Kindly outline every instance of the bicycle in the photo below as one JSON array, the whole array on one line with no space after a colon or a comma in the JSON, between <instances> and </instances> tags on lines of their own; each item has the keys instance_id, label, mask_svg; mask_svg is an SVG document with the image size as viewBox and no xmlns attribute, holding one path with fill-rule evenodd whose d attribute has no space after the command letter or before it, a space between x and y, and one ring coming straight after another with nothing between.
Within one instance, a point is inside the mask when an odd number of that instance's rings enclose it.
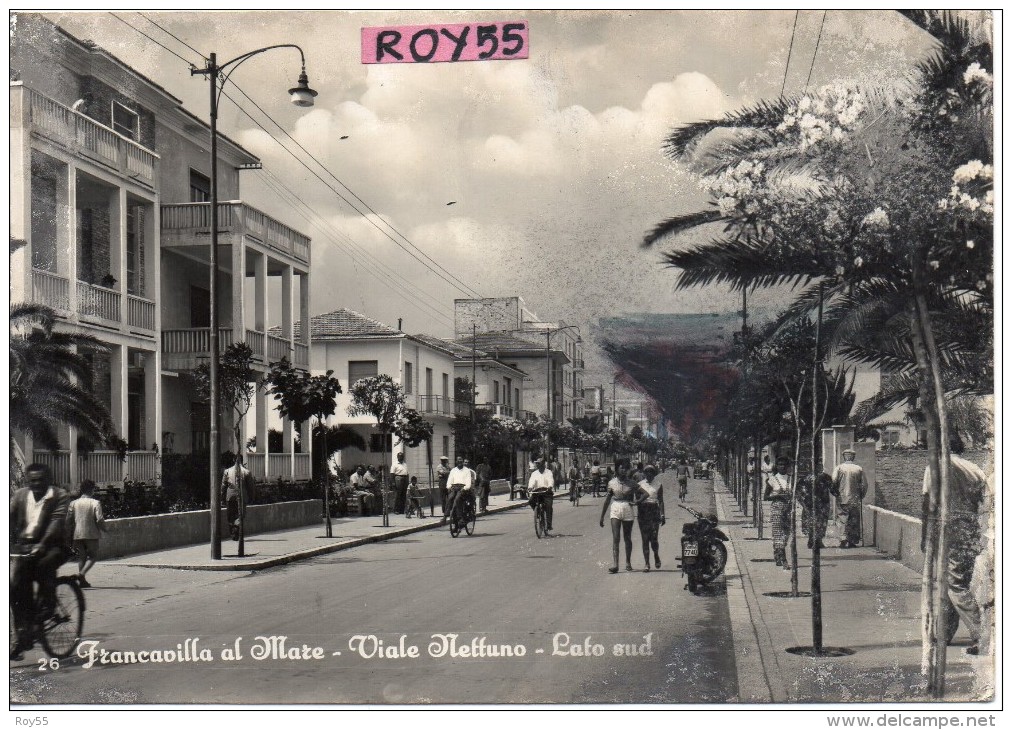
<instances>
[{"instance_id":1,"label":"bicycle","mask_svg":"<svg viewBox=\"0 0 1012 730\"><path fill-rule=\"evenodd\" d=\"M532 490L530 500L534 502L534 512L535 534L539 540L548 533L547 520L547 512L544 505L544 499L551 498L551 490L547 489L540 489L536 490Z\"/></svg>"},{"instance_id":2,"label":"bicycle","mask_svg":"<svg viewBox=\"0 0 1012 730\"><path fill-rule=\"evenodd\" d=\"M474 533L476 522L476 510L474 502L466 497L466 492L462 492L457 499L452 512L449 518L449 526L451 537L456 538L460 533L462 527L469 537Z\"/></svg>"},{"instance_id":3,"label":"bicycle","mask_svg":"<svg viewBox=\"0 0 1012 730\"><path fill-rule=\"evenodd\" d=\"M570 501L574 507L579 507L579 500L582 495L582 488L581 483L577 480L573 480L570 485Z\"/></svg>"},{"instance_id":4,"label":"bicycle","mask_svg":"<svg viewBox=\"0 0 1012 730\"><path fill-rule=\"evenodd\" d=\"M39 593L33 580L31 604L29 614L31 623L27 631L27 639L33 647L37 640L47 655L55 659L63 659L71 656L82 636L84 619L85 601L83 592L76 576L57 576L55 588L55 605L51 615L42 618ZM13 656L18 642L18 631L12 602L9 607L10 613L10 655ZM14 562L27 560L30 556L18 553L10 553L10 560ZM12 574L25 568L17 565L18 570L12 570Z\"/></svg>"}]
</instances>

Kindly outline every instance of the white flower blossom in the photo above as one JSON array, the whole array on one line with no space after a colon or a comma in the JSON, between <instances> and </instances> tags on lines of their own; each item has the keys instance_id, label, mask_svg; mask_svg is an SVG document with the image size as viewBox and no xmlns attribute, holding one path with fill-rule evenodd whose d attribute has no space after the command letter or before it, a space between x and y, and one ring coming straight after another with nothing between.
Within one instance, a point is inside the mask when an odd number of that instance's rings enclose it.
<instances>
[{"instance_id":1,"label":"white flower blossom","mask_svg":"<svg viewBox=\"0 0 1012 730\"><path fill-rule=\"evenodd\" d=\"M983 172L985 167L980 160L972 160L956 169L952 177L953 181L958 184L966 183L978 177Z\"/></svg>"},{"instance_id":2,"label":"white flower blossom","mask_svg":"<svg viewBox=\"0 0 1012 730\"><path fill-rule=\"evenodd\" d=\"M842 276L845 272L845 268L841 265L837 265L835 268L835 272L836 276Z\"/></svg>"},{"instance_id":3,"label":"white flower blossom","mask_svg":"<svg viewBox=\"0 0 1012 730\"><path fill-rule=\"evenodd\" d=\"M969 86L976 82L990 87L993 83L993 77L976 62L973 62L966 70L963 75L964 84Z\"/></svg>"},{"instance_id":4,"label":"white flower blossom","mask_svg":"<svg viewBox=\"0 0 1012 730\"><path fill-rule=\"evenodd\" d=\"M969 249L973 249L975 246L975 241L973 240L967 240L966 243L966 247Z\"/></svg>"},{"instance_id":5,"label":"white flower blossom","mask_svg":"<svg viewBox=\"0 0 1012 730\"><path fill-rule=\"evenodd\" d=\"M729 196L720 197L717 202L719 211L723 216L728 217L732 216L737 205L737 199Z\"/></svg>"},{"instance_id":6,"label":"white flower blossom","mask_svg":"<svg viewBox=\"0 0 1012 730\"><path fill-rule=\"evenodd\" d=\"M889 219L887 213L882 207L878 207L865 216L862 222L863 225L886 227L889 225Z\"/></svg>"},{"instance_id":7,"label":"white flower blossom","mask_svg":"<svg viewBox=\"0 0 1012 730\"><path fill-rule=\"evenodd\" d=\"M937 270L940 266L940 262L937 260L933 260L928 263L932 267L930 268Z\"/></svg>"},{"instance_id":8,"label":"white flower blossom","mask_svg":"<svg viewBox=\"0 0 1012 730\"><path fill-rule=\"evenodd\" d=\"M863 266L863 258L859 256L854 259L854 263L855 267L859 268Z\"/></svg>"}]
</instances>

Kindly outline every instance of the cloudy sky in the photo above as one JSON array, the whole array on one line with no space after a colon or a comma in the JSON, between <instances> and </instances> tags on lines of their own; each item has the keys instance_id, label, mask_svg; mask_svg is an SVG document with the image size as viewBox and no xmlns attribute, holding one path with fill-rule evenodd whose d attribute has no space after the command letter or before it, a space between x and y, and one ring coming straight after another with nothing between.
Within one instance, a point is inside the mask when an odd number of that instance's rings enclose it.
<instances>
[{"instance_id":1,"label":"cloudy sky","mask_svg":"<svg viewBox=\"0 0 1012 730\"><path fill-rule=\"evenodd\" d=\"M581 324L586 335L600 317L642 312L708 312L734 309L737 299L717 290L675 292L673 272L658 265L660 251L639 249L642 234L667 216L696 209L703 201L691 176L660 154L663 137L677 124L711 117L747 104L843 78L884 79L901 74L930 49L929 38L894 12L796 11L510 11L133 13L56 13L49 16L76 36L91 39L167 88L198 116L207 119L207 80L191 76L185 62L139 33L138 29L192 62L211 51L222 61L263 45L295 42L304 48L311 85L321 93L313 110L298 110L285 101L299 71L297 53L278 50L245 63L232 80L321 163L307 160L326 185L226 99L219 128L263 159L264 171L243 173L244 199L313 238L313 314L347 306L391 324L403 317L405 331L451 336L453 299L468 295L460 285L436 275L401 249L415 247L481 296L521 295L542 318ZM516 21L528 21L530 59L462 63L362 65L361 27L405 24ZM611 379L609 364L590 346L586 384ZM306 157L247 100L229 88L227 92L291 149Z\"/></svg>"}]
</instances>

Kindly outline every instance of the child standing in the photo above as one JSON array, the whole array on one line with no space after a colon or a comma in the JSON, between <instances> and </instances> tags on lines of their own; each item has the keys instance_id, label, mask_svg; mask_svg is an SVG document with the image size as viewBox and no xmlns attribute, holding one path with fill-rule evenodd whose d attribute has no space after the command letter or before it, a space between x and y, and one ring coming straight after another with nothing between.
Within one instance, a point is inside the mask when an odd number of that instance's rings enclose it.
<instances>
[{"instance_id":1,"label":"child standing","mask_svg":"<svg viewBox=\"0 0 1012 730\"><path fill-rule=\"evenodd\" d=\"M406 518L411 518L416 507L420 519L425 517L422 505L422 497L417 480L417 476L411 476L407 492L407 504L405 514Z\"/></svg>"},{"instance_id":2,"label":"child standing","mask_svg":"<svg viewBox=\"0 0 1012 730\"><path fill-rule=\"evenodd\" d=\"M85 588L92 586L84 577L97 561L100 536L102 532L108 532L100 502L93 497L96 485L92 480L84 480L81 485L81 496L72 503L70 510L70 517L73 522L73 545L78 555L79 572L78 579L81 586Z\"/></svg>"}]
</instances>

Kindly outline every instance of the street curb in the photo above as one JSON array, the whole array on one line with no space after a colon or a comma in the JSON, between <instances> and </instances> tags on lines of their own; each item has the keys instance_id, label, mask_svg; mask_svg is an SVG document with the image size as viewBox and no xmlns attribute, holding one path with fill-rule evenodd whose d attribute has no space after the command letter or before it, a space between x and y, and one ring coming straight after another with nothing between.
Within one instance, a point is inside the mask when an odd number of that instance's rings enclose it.
<instances>
[{"instance_id":1,"label":"street curb","mask_svg":"<svg viewBox=\"0 0 1012 730\"><path fill-rule=\"evenodd\" d=\"M773 688L764 664L756 620L762 621L762 617L750 604L745 583L748 578L743 571L734 547L734 542L731 538L726 544L728 551L728 563L735 566L735 576L725 575L734 653L739 702L747 704L775 702ZM719 523L729 522L724 502L727 487L722 487L720 492L714 489L715 504Z\"/></svg>"},{"instance_id":2,"label":"street curb","mask_svg":"<svg viewBox=\"0 0 1012 730\"><path fill-rule=\"evenodd\" d=\"M380 542L427 530L443 527L440 516L433 516L430 523L398 528L390 531L366 537L354 538L335 543L283 555L255 562L202 564L161 564L117 562L119 566L140 568L200 571L257 571L352 548L367 544ZM528 506L526 500L518 500L517 503L489 509L488 515ZM554 499L564 494L568 497L568 493L560 492L555 494Z\"/></svg>"}]
</instances>

